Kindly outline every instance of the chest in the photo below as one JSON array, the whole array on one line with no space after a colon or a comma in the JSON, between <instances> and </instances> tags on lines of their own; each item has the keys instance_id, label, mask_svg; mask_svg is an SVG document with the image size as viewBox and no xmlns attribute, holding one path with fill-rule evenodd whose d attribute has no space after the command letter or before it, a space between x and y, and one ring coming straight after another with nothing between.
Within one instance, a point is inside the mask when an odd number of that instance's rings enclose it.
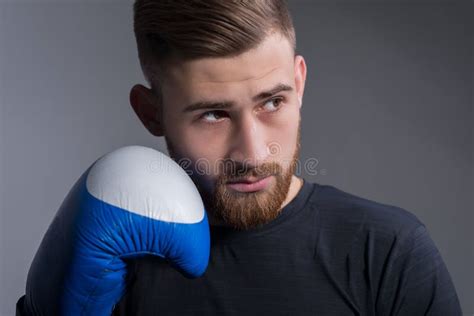
<instances>
[{"instance_id":1,"label":"chest","mask_svg":"<svg viewBox=\"0 0 474 316\"><path fill-rule=\"evenodd\" d=\"M344 284L339 284L314 257L314 251L309 247L286 244L276 248L260 248L249 245L242 248L223 245L212 248L209 265L204 275L196 279L187 279L161 259L149 258L138 263L136 278L131 289L133 299L129 301L138 315L155 315L154 311L161 315L241 315L245 314L308 315L362 315L365 308L351 294L346 292Z\"/></svg>"}]
</instances>

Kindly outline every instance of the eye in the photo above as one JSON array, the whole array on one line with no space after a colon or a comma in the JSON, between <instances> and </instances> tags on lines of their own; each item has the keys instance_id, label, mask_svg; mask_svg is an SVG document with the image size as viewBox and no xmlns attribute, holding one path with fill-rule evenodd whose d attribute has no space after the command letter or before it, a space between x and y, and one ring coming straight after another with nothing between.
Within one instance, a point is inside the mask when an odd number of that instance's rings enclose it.
<instances>
[{"instance_id":1,"label":"eye","mask_svg":"<svg viewBox=\"0 0 474 316\"><path fill-rule=\"evenodd\" d=\"M278 110L281 108L281 104L283 100L283 98L281 97L277 97L269 100L263 105L264 108L270 112L274 112Z\"/></svg>"},{"instance_id":2,"label":"eye","mask_svg":"<svg viewBox=\"0 0 474 316\"><path fill-rule=\"evenodd\" d=\"M211 123L211 124L219 121L219 118L222 117L223 111L209 111L204 113L199 116L199 120L201 120L205 122L206 123Z\"/></svg>"}]
</instances>

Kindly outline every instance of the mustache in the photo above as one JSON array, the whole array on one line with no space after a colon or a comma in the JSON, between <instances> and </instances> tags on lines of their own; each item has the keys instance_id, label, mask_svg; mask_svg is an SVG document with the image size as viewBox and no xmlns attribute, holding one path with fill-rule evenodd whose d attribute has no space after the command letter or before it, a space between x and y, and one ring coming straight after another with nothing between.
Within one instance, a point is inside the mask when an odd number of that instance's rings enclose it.
<instances>
[{"instance_id":1,"label":"mustache","mask_svg":"<svg viewBox=\"0 0 474 316\"><path fill-rule=\"evenodd\" d=\"M221 174L221 178L223 182L230 181L237 181L243 178L252 177L259 178L263 178L272 175L280 174L282 172L282 168L279 164L275 162L265 163L257 166L249 164L238 162L231 161L224 163L223 168Z\"/></svg>"}]
</instances>

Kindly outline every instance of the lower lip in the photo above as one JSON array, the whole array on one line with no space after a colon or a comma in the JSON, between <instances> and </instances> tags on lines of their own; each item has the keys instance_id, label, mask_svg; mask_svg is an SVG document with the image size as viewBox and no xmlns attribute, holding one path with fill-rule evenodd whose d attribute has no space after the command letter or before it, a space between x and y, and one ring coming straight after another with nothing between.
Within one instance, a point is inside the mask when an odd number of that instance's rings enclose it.
<instances>
[{"instance_id":1,"label":"lower lip","mask_svg":"<svg viewBox=\"0 0 474 316\"><path fill-rule=\"evenodd\" d=\"M231 183L227 184L228 186L234 190L241 192L253 192L257 191L262 190L268 187L269 184L271 179L271 175L267 177L262 179L256 182L252 183Z\"/></svg>"}]
</instances>

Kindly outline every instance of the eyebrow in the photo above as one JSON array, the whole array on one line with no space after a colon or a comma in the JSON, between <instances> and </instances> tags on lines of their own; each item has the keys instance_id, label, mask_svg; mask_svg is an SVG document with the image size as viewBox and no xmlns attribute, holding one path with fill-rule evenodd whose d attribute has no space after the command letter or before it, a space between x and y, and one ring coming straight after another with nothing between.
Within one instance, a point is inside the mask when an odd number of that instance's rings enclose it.
<instances>
[{"instance_id":1,"label":"eyebrow","mask_svg":"<svg viewBox=\"0 0 474 316\"><path fill-rule=\"evenodd\" d=\"M207 109L211 109L215 110L220 109L227 109L232 107L235 103L232 101L201 101L189 105L184 108L183 112L192 112L198 110ZM290 85L279 83L274 87L266 91L263 91L251 98L253 102L256 102L268 98L280 92L285 91L291 91L294 89Z\"/></svg>"}]
</instances>

